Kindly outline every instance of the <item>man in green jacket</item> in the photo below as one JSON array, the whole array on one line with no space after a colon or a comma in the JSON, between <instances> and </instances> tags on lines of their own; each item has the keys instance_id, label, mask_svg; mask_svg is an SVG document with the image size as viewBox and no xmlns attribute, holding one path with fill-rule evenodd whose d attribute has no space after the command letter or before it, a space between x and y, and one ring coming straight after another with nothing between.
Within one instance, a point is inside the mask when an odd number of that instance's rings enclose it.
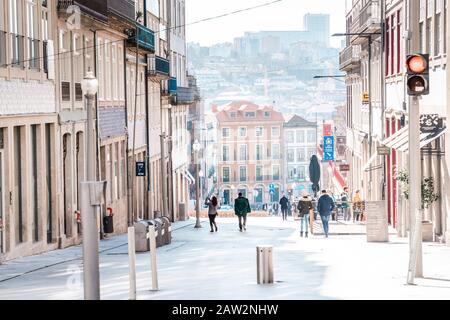
<instances>
[{"instance_id":1,"label":"man in green jacket","mask_svg":"<svg viewBox=\"0 0 450 320\"><path fill-rule=\"evenodd\" d=\"M239 197L235 200L235 206L234 204L235 214L238 216L239 220L239 227L241 232L246 229L247 214L251 212L250 204L248 199L244 197L242 193L239 193ZM242 222L243 219L243 224Z\"/></svg>"}]
</instances>

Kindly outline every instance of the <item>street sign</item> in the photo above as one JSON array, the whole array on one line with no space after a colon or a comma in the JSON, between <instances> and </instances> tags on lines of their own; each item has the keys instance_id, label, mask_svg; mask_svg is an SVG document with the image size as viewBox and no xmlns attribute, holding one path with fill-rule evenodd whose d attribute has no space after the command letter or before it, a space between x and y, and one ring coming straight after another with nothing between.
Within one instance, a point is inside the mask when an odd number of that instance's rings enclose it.
<instances>
[{"instance_id":1,"label":"street sign","mask_svg":"<svg viewBox=\"0 0 450 320\"><path fill-rule=\"evenodd\" d=\"M420 120L421 132L424 133L433 133L438 130L441 126L441 122L438 114L425 114L420 116Z\"/></svg>"},{"instance_id":2,"label":"street sign","mask_svg":"<svg viewBox=\"0 0 450 320\"><path fill-rule=\"evenodd\" d=\"M145 177L146 175L146 171L145 162L136 162L136 176L139 177Z\"/></svg>"},{"instance_id":3,"label":"street sign","mask_svg":"<svg viewBox=\"0 0 450 320\"><path fill-rule=\"evenodd\" d=\"M365 104L369 104L370 100L370 96L368 92L364 92L362 95L362 103Z\"/></svg>"},{"instance_id":4,"label":"street sign","mask_svg":"<svg viewBox=\"0 0 450 320\"><path fill-rule=\"evenodd\" d=\"M326 136L331 136L333 135L332 126L331 124L324 123L323 126L323 134L324 138Z\"/></svg>"},{"instance_id":5,"label":"street sign","mask_svg":"<svg viewBox=\"0 0 450 320\"><path fill-rule=\"evenodd\" d=\"M332 136L325 136L324 139L324 160L327 161L334 161L335 159L334 141L334 137Z\"/></svg>"},{"instance_id":6,"label":"street sign","mask_svg":"<svg viewBox=\"0 0 450 320\"><path fill-rule=\"evenodd\" d=\"M391 152L391 149L389 147L383 146L379 146L377 149L377 151L378 155L383 156L389 156Z\"/></svg>"},{"instance_id":7,"label":"street sign","mask_svg":"<svg viewBox=\"0 0 450 320\"><path fill-rule=\"evenodd\" d=\"M350 170L350 165L348 164L343 164L339 166L339 170L342 172L349 172Z\"/></svg>"}]
</instances>

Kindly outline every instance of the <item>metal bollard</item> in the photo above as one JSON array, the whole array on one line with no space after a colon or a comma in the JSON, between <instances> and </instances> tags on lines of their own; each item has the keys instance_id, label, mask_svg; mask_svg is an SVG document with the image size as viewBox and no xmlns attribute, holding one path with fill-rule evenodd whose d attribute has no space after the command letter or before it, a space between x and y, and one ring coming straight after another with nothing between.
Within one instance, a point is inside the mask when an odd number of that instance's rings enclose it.
<instances>
[{"instance_id":1,"label":"metal bollard","mask_svg":"<svg viewBox=\"0 0 450 320\"><path fill-rule=\"evenodd\" d=\"M159 290L158 285L157 273L156 252L156 239L157 233L156 235L155 226L157 225L149 225L149 229L148 236L150 243L151 262L152 282L152 291L157 291Z\"/></svg>"},{"instance_id":2,"label":"metal bollard","mask_svg":"<svg viewBox=\"0 0 450 320\"><path fill-rule=\"evenodd\" d=\"M274 284L273 263L273 246L265 245L263 246L257 246L257 280L258 284Z\"/></svg>"},{"instance_id":3,"label":"metal bollard","mask_svg":"<svg viewBox=\"0 0 450 320\"><path fill-rule=\"evenodd\" d=\"M132 300L136 300L136 263L135 240L135 232L134 227L129 227L128 230L128 245L129 267L129 299Z\"/></svg>"}]
</instances>

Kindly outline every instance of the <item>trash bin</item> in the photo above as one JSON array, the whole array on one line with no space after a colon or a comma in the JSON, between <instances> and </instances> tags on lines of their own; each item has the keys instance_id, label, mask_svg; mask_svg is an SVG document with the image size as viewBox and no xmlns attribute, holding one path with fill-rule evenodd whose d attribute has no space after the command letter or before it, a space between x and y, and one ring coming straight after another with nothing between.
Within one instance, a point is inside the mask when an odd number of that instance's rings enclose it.
<instances>
[{"instance_id":1,"label":"trash bin","mask_svg":"<svg viewBox=\"0 0 450 320\"><path fill-rule=\"evenodd\" d=\"M188 220L186 218L186 204L184 203L179 203L178 208L179 208L178 212L179 210L179 219L180 221L184 221Z\"/></svg>"},{"instance_id":2,"label":"trash bin","mask_svg":"<svg viewBox=\"0 0 450 320\"><path fill-rule=\"evenodd\" d=\"M134 224L135 232L135 246L136 252L146 252L150 250L149 241L147 237L148 229L149 225L149 221L142 220L140 221L139 221Z\"/></svg>"},{"instance_id":3,"label":"trash bin","mask_svg":"<svg viewBox=\"0 0 450 320\"><path fill-rule=\"evenodd\" d=\"M155 224L157 232L156 237L156 246L159 247L163 246L164 244L163 240L164 232L164 222L161 217L153 220Z\"/></svg>"},{"instance_id":4,"label":"trash bin","mask_svg":"<svg viewBox=\"0 0 450 320\"><path fill-rule=\"evenodd\" d=\"M103 218L104 232L106 234L110 234L114 233L114 229L113 216L106 216Z\"/></svg>"},{"instance_id":5,"label":"trash bin","mask_svg":"<svg viewBox=\"0 0 450 320\"><path fill-rule=\"evenodd\" d=\"M164 222L164 230L163 241L164 245L167 245L171 243L171 230L172 232L171 222L169 218L165 216L161 218Z\"/></svg>"}]
</instances>

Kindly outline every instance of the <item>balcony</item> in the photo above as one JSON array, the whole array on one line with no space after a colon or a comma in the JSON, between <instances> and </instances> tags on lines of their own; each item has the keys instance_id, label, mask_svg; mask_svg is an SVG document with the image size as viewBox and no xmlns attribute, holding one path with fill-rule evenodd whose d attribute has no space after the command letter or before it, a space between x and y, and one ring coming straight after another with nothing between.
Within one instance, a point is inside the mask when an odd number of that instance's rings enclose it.
<instances>
[{"instance_id":1,"label":"balcony","mask_svg":"<svg viewBox=\"0 0 450 320\"><path fill-rule=\"evenodd\" d=\"M350 45L340 52L339 61L339 67L341 71L343 71L347 72L359 66L360 66L360 52L361 50L360 46L356 45Z\"/></svg>"},{"instance_id":2,"label":"balcony","mask_svg":"<svg viewBox=\"0 0 450 320\"><path fill-rule=\"evenodd\" d=\"M129 19L133 21L135 20L135 2L132 0L108 0L108 11L113 14L119 17L121 17Z\"/></svg>"},{"instance_id":3,"label":"balcony","mask_svg":"<svg viewBox=\"0 0 450 320\"><path fill-rule=\"evenodd\" d=\"M169 60L163 58L155 55L148 58L148 75L155 78L159 81L166 80L170 78L170 64Z\"/></svg>"},{"instance_id":4,"label":"balcony","mask_svg":"<svg viewBox=\"0 0 450 320\"><path fill-rule=\"evenodd\" d=\"M352 12L353 17L353 21L350 32L353 33L375 33L381 31L381 9L379 0L370 0L359 10L359 6L354 6L354 10ZM368 38L356 36L352 36L350 41L354 44L360 44L365 42Z\"/></svg>"},{"instance_id":5,"label":"balcony","mask_svg":"<svg viewBox=\"0 0 450 320\"><path fill-rule=\"evenodd\" d=\"M193 88L185 87L177 87L176 94L176 98L175 103L178 104L189 104L194 102L194 92Z\"/></svg>"},{"instance_id":6,"label":"balcony","mask_svg":"<svg viewBox=\"0 0 450 320\"><path fill-rule=\"evenodd\" d=\"M138 45L140 48L148 51L152 53L155 51L155 36L153 31L147 28L140 24L135 24L134 28L130 30L128 41L130 45L130 46L134 46ZM138 33L137 38L136 35L136 30Z\"/></svg>"},{"instance_id":7,"label":"balcony","mask_svg":"<svg viewBox=\"0 0 450 320\"><path fill-rule=\"evenodd\" d=\"M108 2L103 0L58 0L58 11L65 14L70 15L74 12L67 12L67 9L71 6L78 6L83 14L87 15L102 22L108 22Z\"/></svg>"},{"instance_id":8,"label":"balcony","mask_svg":"<svg viewBox=\"0 0 450 320\"><path fill-rule=\"evenodd\" d=\"M171 77L168 81L168 90L169 94L176 94L177 92L177 78L175 77Z\"/></svg>"}]
</instances>

